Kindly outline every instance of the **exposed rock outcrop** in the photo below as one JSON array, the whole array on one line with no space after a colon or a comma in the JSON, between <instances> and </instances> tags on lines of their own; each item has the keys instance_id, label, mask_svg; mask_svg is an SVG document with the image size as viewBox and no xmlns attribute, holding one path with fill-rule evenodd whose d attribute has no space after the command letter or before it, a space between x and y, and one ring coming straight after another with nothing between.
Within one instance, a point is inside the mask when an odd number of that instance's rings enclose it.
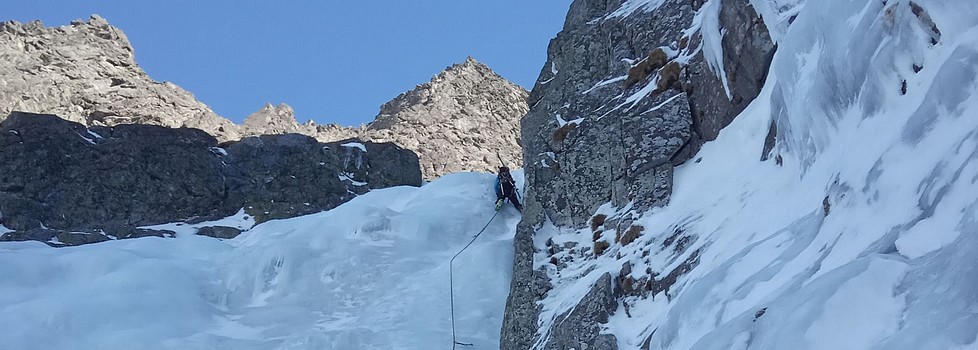
<instances>
[{"instance_id":1,"label":"exposed rock outcrop","mask_svg":"<svg viewBox=\"0 0 978 350\"><path fill-rule=\"evenodd\" d=\"M230 216L242 208L258 221L298 216L329 209L371 189L402 185L421 186L420 166L414 153L394 145L347 140L325 145L308 136L293 134L252 137L220 145L215 138L200 130L187 128L173 129L149 125L120 125L113 127L87 127L49 115L38 115L14 112L0 126L0 224L18 232L3 237L49 240L61 232L86 232L118 238L134 237L148 234L137 227L204 217Z\"/></svg>"},{"instance_id":2,"label":"exposed rock outcrop","mask_svg":"<svg viewBox=\"0 0 978 350\"><path fill-rule=\"evenodd\" d=\"M353 128L330 124L298 123L291 107L285 104L265 106L246 118L243 125L237 125L218 115L188 92L171 83L154 81L136 64L132 46L123 32L96 14L87 21L74 21L71 25L49 28L36 21L23 24L11 21L0 24L0 60L8 62L0 68L0 120L13 111L58 115L86 126L113 126L123 124L143 124L200 129L216 137L219 142L238 140L242 137L269 134L300 133L327 142L355 138L379 142L394 142L420 154L424 177L432 179L450 172L465 171L492 171L498 163L496 153L511 166L520 167L522 162L518 121L527 111L525 90L499 76L486 66L470 58L462 63L449 67L431 80L385 104L374 122L366 126Z\"/></svg>"},{"instance_id":3,"label":"exposed rock outcrop","mask_svg":"<svg viewBox=\"0 0 978 350\"><path fill-rule=\"evenodd\" d=\"M521 120L526 178L526 214L518 228L513 279L501 336L501 349L550 349L587 344L589 349L615 349L615 341L591 331L605 309L588 307L585 299L573 310L593 310L564 321L550 329L538 330L539 303L547 289L538 281L546 268L534 269L533 233L547 220L559 226L583 228L600 205L609 203L618 208L628 207L637 212L668 203L672 189L673 167L693 158L704 141L712 140L760 91L775 48L762 21L746 1L724 1L692 2L673 0L654 2L575 0L571 6L562 32L550 43L547 62L529 98L530 112ZM701 26L711 21L693 19L697 16L715 16L720 28ZM723 55L703 49L717 39ZM590 294L605 286L597 283ZM548 338L537 340L538 334L548 334Z\"/></svg>"},{"instance_id":4,"label":"exposed rock outcrop","mask_svg":"<svg viewBox=\"0 0 978 350\"><path fill-rule=\"evenodd\" d=\"M290 133L298 133L300 130L300 126L297 122L292 107L283 103L276 106L268 103L259 110L253 113L246 118L243 123L244 131L247 135L281 134Z\"/></svg>"},{"instance_id":5,"label":"exposed rock outcrop","mask_svg":"<svg viewBox=\"0 0 978 350\"><path fill-rule=\"evenodd\" d=\"M132 46L123 32L96 14L86 21L77 20L66 26L49 28L36 21L25 23L11 21L0 23L0 61L6 62L0 67L0 120L13 111L53 114L90 126L110 126L122 124L146 124L173 127L190 127L203 130L223 141L236 139L240 136L237 126L216 114L207 106L196 100L192 94L172 83L154 81L136 64Z\"/></svg>"},{"instance_id":6,"label":"exposed rock outcrop","mask_svg":"<svg viewBox=\"0 0 978 350\"><path fill-rule=\"evenodd\" d=\"M358 136L364 139L381 142L393 142L417 152L421 160L425 177L431 179L451 172L468 171L495 171L499 163L497 153L510 167L521 167L522 162L518 121L528 110L526 103L527 92L522 88L502 78L485 65L469 57L464 63L452 65L429 81L383 105L378 116Z\"/></svg>"}]
</instances>

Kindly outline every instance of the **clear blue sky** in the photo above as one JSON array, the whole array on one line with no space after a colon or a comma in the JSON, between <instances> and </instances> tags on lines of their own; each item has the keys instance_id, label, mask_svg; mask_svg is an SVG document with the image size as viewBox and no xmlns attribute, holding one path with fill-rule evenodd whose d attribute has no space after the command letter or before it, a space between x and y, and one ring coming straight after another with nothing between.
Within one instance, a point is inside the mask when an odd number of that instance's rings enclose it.
<instances>
[{"instance_id":1,"label":"clear blue sky","mask_svg":"<svg viewBox=\"0 0 978 350\"><path fill-rule=\"evenodd\" d=\"M440 70L471 55L504 77L529 89L545 63L548 41L559 32L571 0L510 0L312 1L134 1L22 0L0 2L0 20L26 21L39 19L48 26L65 25L74 19L85 19L97 12L126 33L135 48L136 60L154 80L178 83L223 116L238 122L267 102L292 105L301 123L310 118L320 123L355 125L372 121L381 104L429 79Z\"/></svg>"}]
</instances>

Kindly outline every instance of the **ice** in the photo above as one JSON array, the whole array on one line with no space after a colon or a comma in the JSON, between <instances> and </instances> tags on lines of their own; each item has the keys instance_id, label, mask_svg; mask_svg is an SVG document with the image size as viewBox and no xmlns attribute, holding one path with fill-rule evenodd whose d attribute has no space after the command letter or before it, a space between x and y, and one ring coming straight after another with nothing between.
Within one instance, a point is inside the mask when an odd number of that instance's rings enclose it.
<instances>
[{"instance_id":1,"label":"ice","mask_svg":"<svg viewBox=\"0 0 978 350\"><path fill-rule=\"evenodd\" d=\"M397 187L372 191L327 212L259 224L231 241L189 234L199 225L223 225L249 229L253 219L241 212L227 219L195 225L163 225L150 228L183 230L173 239L150 237L55 249L38 242L0 242L0 313L0 349L91 349L102 348L183 349L420 349L451 347L448 260L495 214L492 174L465 173L445 176L422 187ZM496 349L512 268L512 240L520 213L506 206L473 245L455 261L456 324L459 340L476 344L469 349ZM522 171L512 173L522 187Z\"/></svg>"},{"instance_id":2,"label":"ice","mask_svg":"<svg viewBox=\"0 0 978 350\"><path fill-rule=\"evenodd\" d=\"M762 17L772 39L776 43L780 42L787 30L792 17L798 15L804 7L806 0L751 0L750 2L756 12Z\"/></svg>"},{"instance_id":3,"label":"ice","mask_svg":"<svg viewBox=\"0 0 978 350\"><path fill-rule=\"evenodd\" d=\"M341 144L342 147L355 148L359 149L363 152L365 153L367 152L366 147L362 143L356 142L351 142L347 143Z\"/></svg>"},{"instance_id":4,"label":"ice","mask_svg":"<svg viewBox=\"0 0 978 350\"><path fill-rule=\"evenodd\" d=\"M81 138L87 143L91 145L95 145L96 144L95 140L88 138L79 133L76 132L77 135Z\"/></svg>"},{"instance_id":5,"label":"ice","mask_svg":"<svg viewBox=\"0 0 978 350\"><path fill-rule=\"evenodd\" d=\"M706 61L715 74L720 78L725 92L728 99L732 99L727 75L724 67L722 39L726 29L721 28L719 16L722 4L720 0L711 0L705 2L697 13L694 19L694 27L699 26L703 41L702 46L702 52Z\"/></svg>"}]
</instances>

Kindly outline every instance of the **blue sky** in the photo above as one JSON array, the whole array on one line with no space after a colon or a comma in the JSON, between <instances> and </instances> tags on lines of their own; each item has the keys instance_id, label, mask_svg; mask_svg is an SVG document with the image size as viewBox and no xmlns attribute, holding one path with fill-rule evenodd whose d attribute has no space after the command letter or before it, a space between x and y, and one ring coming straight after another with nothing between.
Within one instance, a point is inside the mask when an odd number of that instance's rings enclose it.
<instances>
[{"instance_id":1,"label":"blue sky","mask_svg":"<svg viewBox=\"0 0 978 350\"><path fill-rule=\"evenodd\" d=\"M39 19L49 26L62 25L97 12L126 33L134 47L137 61L155 81L171 81L188 90L222 116L239 122L266 102L292 105L301 123L310 118L320 123L355 125L371 121L383 103L429 79L439 71L472 55L506 78L529 89L545 63L548 41L559 32L571 0L507 0L317 1L91 1L63 0L55 1L5 1L0 4L0 20L26 21Z\"/></svg>"}]
</instances>

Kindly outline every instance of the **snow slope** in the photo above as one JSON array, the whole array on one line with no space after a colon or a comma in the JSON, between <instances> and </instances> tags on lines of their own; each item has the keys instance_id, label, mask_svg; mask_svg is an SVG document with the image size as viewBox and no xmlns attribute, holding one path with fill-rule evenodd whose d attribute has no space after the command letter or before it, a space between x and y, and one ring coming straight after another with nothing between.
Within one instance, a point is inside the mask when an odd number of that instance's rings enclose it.
<instances>
[{"instance_id":1,"label":"snow slope","mask_svg":"<svg viewBox=\"0 0 978 350\"><path fill-rule=\"evenodd\" d=\"M667 285L671 273L679 278L664 291L624 296L604 331L617 336L619 349L978 349L978 107L978 3L971 0L870 1L819 0L798 7L798 18L778 37L779 47L762 94L714 142L706 143L695 159L678 168L670 205L639 214L605 205L596 214L635 218L645 231L634 243L614 245L599 257L588 250L564 251L555 256L567 266L552 266L544 243L591 246L592 230L546 227L538 231L536 263L547 268L554 287L542 302L541 337L572 307L604 272L634 281L642 287ZM769 161L758 161L771 120L777 124L777 144ZM604 228L607 241L614 241L614 227ZM624 263L632 265L629 273L621 273Z\"/></svg>"},{"instance_id":2,"label":"snow slope","mask_svg":"<svg viewBox=\"0 0 978 350\"><path fill-rule=\"evenodd\" d=\"M448 261L494 215L493 175L470 173L449 175L420 188L400 187L372 191L328 212L261 224L235 239L223 241L184 233L173 239L144 238L57 249L35 242L0 243L0 349L413 349L450 348L451 344ZM520 215L510 206L501 211L476 242L455 261L455 299L459 340L477 344L467 349L496 349L512 268L512 238ZM523 174L514 173L521 186Z\"/></svg>"}]
</instances>

